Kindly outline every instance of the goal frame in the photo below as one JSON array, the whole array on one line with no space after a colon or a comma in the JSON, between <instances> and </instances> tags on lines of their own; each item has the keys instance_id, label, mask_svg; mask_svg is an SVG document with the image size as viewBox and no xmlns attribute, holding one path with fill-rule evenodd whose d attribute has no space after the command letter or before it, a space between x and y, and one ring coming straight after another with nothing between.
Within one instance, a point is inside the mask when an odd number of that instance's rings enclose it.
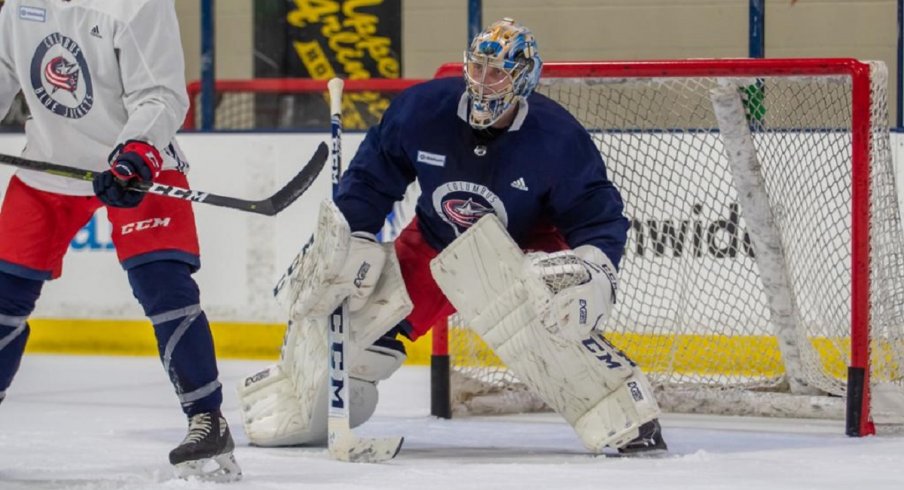
<instances>
[{"instance_id":1,"label":"goal frame","mask_svg":"<svg viewBox=\"0 0 904 490\"><path fill-rule=\"evenodd\" d=\"M870 416L870 350L870 206L871 80L869 64L853 58L711 59L593 62L550 62L543 65L542 78L644 78L798 76L848 76L851 81L851 231L850 364L848 368L845 433L853 437L875 434L875 426ZM451 417L450 396L451 386L449 369L448 338L447 322L442 322L433 328L431 410L433 415L446 418ZM462 63L450 63L440 66L434 77L462 76Z\"/></svg>"}]
</instances>

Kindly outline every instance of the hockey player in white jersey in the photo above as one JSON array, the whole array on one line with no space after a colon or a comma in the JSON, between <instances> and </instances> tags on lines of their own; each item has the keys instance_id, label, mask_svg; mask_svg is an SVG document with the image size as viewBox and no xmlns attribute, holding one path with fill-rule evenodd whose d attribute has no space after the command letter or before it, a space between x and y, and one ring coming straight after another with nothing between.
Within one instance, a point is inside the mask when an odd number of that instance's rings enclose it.
<instances>
[{"instance_id":1,"label":"hockey player in white jersey","mask_svg":"<svg viewBox=\"0 0 904 490\"><path fill-rule=\"evenodd\" d=\"M173 0L8 0L0 12L0 109L5 112L20 89L32 113L27 123L25 157L64 164L98 172L93 184L20 169L10 180L0 212L0 401L4 398L18 368L29 334L28 321L45 281L61 276L63 257L72 238L102 205L113 225L112 241L135 296L153 324L161 359L188 420L188 435L168 456L179 475L232 481L242 475L232 455L234 444L221 410L222 396L209 324L199 304L199 289L191 276L200 266L198 241L191 203L135 191L136 183L154 182L187 187L185 160L174 138L188 108L181 41ZM159 226L139 226L135 224L156 222Z\"/></svg>"}]
</instances>

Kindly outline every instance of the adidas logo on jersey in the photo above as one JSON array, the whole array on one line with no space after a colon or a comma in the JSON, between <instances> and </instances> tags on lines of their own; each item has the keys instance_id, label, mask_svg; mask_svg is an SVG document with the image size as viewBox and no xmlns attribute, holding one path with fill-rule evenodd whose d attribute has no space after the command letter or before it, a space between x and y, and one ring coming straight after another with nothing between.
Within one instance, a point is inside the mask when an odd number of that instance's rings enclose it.
<instances>
[{"instance_id":1,"label":"adidas logo on jersey","mask_svg":"<svg viewBox=\"0 0 904 490\"><path fill-rule=\"evenodd\" d=\"M102 38L99 28L96 24L91 30L90 33L93 36L97 38Z\"/></svg>"},{"instance_id":2,"label":"adidas logo on jersey","mask_svg":"<svg viewBox=\"0 0 904 490\"><path fill-rule=\"evenodd\" d=\"M522 176L509 184L514 188L523 191L527 191L529 190Z\"/></svg>"}]
</instances>

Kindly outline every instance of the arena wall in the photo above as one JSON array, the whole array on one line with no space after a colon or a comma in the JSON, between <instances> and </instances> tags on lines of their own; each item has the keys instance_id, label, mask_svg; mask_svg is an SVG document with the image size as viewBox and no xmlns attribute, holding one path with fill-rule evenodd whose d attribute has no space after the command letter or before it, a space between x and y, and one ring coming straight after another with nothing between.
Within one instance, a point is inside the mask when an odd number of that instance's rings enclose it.
<instances>
[{"instance_id":1,"label":"arena wall","mask_svg":"<svg viewBox=\"0 0 904 490\"><path fill-rule=\"evenodd\" d=\"M546 61L660 59L716 57L746 57L748 53L748 1L739 0L483 0L484 24L505 16L513 17L531 28L537 36L543 57ZM766 57L849 57L883 61L890 67L890 87L895 87L897 17L895 0L799 0L792 5L791 0L770 0L766 2ZM402 1L402 76L408 78L430 77L441 63L460 60L467 41L467 2L451 2L444 0ZM250 78L253 74L253 1L216 2L217 45L216 72L218 78ZM197 0L176 0L186 59L186 79L192 80L200 77L200 14ZM894 91L889 106L894 107Z\"/></svg>"},{"instance_id":2,"label":"arena wall","mask_svg":"<svg viewBox=\"0 0 904 490\"><path fill-rule=\"evenodd\" d=\"M202 293L202 304L213 324L218 347L225 356L273 358L277 355L288 310L273 299L272 288L313 230L319 201L330 197L329 172L325 170L309 191L287 210L273 218L199 204L194 205L201 243L202 269L196 274ZM73 241L64 263L64 277L47 284L33 317L34 334L29 347L31 352L103 352L154 354L152 332L130 290L124 273L117 262L110 238L110 226L101 210ZM181 134L180 141L192 165L189 175L192 187L215 193L253 199L269 195L284 184L308 159L319 142L329 140L329 135L316 133L302 134ZM899 183L904 177L904 135L891 134ZM0 135L0 152L17 155L25 141L21 134ZM343 149L345 161L349 161L363 137L362 133L347 133L344 139ZM0 166L0 194L4 191L11 168ZM429 343L424 342L413 355L415 359L427 360ZM899 187L899 203L904 201Z\"/></svg>"}]
</instances>

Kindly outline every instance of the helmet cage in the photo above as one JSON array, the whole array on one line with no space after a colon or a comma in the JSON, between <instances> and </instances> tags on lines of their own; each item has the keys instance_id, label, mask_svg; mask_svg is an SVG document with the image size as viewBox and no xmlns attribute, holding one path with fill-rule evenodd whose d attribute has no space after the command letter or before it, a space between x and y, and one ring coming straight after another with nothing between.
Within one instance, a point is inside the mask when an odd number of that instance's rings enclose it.
<instances>
[{"instance_id":1,"label":"helmet cage","mask_svg":"<svg viewBox=\"0 0 904 490\"><path fill-rule=\"evenodd\" d=\"M484 128L492 125L515 103L517 96L516 84L515 80L519 80L518 76L525 68L526 63L521 61L515 62L498 60L482 54L477 53L465 52L464 72L471 104L470 124L476 128Z\"/></svg>"},{"instance_id":2,"label":"helmet cage","mask_svg":"<svg viewBox=\"0 0 904 490\"><path fill-rule=\"evenodd\" d=\"M491 126L508 110L522 98L528 97L539 81L542 62L538 54L536 44L530 31L516 23L511 19L507 18L493 24L474 38L469 49L464 54L463 73L470 102L469 122L472 127L482 129Z\"/></svg>"}]
</instances>

